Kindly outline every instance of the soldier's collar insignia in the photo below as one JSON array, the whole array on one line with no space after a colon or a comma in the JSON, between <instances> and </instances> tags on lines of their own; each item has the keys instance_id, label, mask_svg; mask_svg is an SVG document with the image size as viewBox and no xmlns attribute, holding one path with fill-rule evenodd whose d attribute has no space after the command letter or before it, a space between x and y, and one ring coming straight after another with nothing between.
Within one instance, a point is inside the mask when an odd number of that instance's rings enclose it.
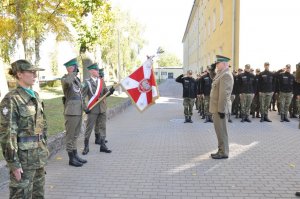
<instances>
[{"instance_id":1,"label":"soldier's collar insignia","mask_svg":"<svg viewBox=\"0 0 300 199\"><path fill-rule=\"evenodd\" d=\"M4 107L2 111L2 112L4 116L7 115L8 111L7 107Z\"/></svg>"}]
</instances>

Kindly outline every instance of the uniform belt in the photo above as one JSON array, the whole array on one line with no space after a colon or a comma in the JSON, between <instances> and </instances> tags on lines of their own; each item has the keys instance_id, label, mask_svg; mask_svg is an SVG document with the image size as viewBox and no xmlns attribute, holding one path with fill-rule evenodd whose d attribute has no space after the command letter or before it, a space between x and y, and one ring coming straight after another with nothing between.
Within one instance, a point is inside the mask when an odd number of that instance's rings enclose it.
<instances>
[{"instance_id":1,"label":"uniform belt","mask_svg":"<svg viewBox=\"0 0 300 199\"><path fill-rule=\"evenodd\" d=\"M76 96L72 97L66 99L68 100L81 100L81 97L79 96Z\"/></svg>"},{"instance_id":2,"label":"uniform belt","mask_svg":"<svg viewBox=\"0 0 300 199\"><path fill-rule=\"evenodd\" d=\"M35 136L22 137L18 137L17 139L17 142L39 142L43 139L43 135L41 134L39 134Z\"/></svg>"}]
</instances>

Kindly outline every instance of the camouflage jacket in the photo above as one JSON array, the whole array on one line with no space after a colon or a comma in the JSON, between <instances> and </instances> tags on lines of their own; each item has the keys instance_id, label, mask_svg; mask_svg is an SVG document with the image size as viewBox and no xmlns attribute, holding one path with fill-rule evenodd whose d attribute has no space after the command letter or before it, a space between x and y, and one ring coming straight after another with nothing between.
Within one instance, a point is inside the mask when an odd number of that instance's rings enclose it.
<instances>
[{"instance_id":1,"label":"camouflage jacket","mask_svg":"<svg viewBox=\"0 0 300 199\"><path fill-rule=\"evenodd\" d=\"M66 100L65 99L64 108L64 114L66 115L81 116L83 111L82 97L81 90L81 83L79 78L74 74L66 74L61 78L63 92Z\"/></svg>"},{"instance_id":2,"label":"camouflage jacket","mask_svg":"<svg viewBox=\"0 0 300 199\"><path fill-rule=\"evenodd\" d=\"M88 78L90 79L86 79L83 83L82 93L83 97L83 103L84 109L88 109L87 108L86 98L87 96L89 101L93 96L95 93L97 89L97 85L96 82L93 81L92 78ZM106 112L107 108L106 99L104 99L94 107L91 111L91 113L93 113L97 114ZM105 95L108 91L108 90L104 81L102 78L97 79L102 81L101 83L103 84L101 93L100 94L100 98Z\"/></svg>"},{"instance_id":3,"label":"camouflage jacket","mask_svg":"<svg viewBox=\"0 0 300 199\"><path fill-rule=\"evenodd\" d=\"M43 167L46 163L48 158L47 141L47 126L43 108L43 104L37 93L35 93L36 98L32 97L21 87L18 87L8 93L1 102L0 107L1 114L0 121L0 141L4 157L7 162L8 166L12 171L18 168L35 169ZM35 137L37 137L37 134L42 135L38 141L18 141L21 139L25 139Z\"/></svg>"}]
</instances>

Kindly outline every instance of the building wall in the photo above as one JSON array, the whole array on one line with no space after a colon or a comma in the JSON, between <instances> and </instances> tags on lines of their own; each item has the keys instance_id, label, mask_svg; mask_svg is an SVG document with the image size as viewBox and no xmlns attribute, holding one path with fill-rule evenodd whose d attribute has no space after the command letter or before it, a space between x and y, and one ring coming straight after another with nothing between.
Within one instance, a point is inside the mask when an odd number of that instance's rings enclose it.
<instances>
[{"instance_id":1,"label":"building wall","mask_svg":"<svg viewBox=\"0 0 300 199\"><path fill-rule=\"evenodd\" d=\"M184 68L187 68L188 64L194 66L197 62L197 70L194 72L198 72L206 69L206 67L215 61L215 55L220 54L231 58L230 64L233 65L238 61L239 47L239 0L195 0L183 39L184 61ZM191 43L196 43L198 40L198 45L191 45ZM193 55L195 51L199 54L197 56ZM198 26L198 32L193 30ZM196 57L198 61L194 61Z\"/></svg>"}]
</instances>

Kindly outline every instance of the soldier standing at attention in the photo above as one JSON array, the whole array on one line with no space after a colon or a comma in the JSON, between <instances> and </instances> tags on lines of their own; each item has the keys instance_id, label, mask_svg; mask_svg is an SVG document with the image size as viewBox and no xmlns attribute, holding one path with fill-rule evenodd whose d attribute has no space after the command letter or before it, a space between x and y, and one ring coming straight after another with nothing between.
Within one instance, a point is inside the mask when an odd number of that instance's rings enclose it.
<instances>
[{"instance_id":1,"label":"soldier standing at attention","mask_svg":"<svg viewBox=\"0 0 300 199\"><path fill-rule=\"evenodd\" d=\"M205 119L204 123L211 122L213 122L212 118L212 114L209 112L210 94L211 90L212 80L208 72L206 70L205 72L201 79L201 87L200 94L204 100L204 111Z\"/></svg>"},{"instance_id":2,"label":"soldier standing at attention","mask_svg":"<svg viewBox=\"0 0 300 199\"><path fill-rule=\"evenodd\" d=\"M47 141L47 129L46 118L44 114L44 108L42 100L39 97L38 93L34 92L31 88L36 80L37 74L36 72L43 70L34 66L26 60L19 60L11 64L9 74L17 79L17 88L7 93L1 103L0 108L1 113L0 122L0 141L4 158L10 171L10 182L9 186L10 192L10 198L35 198L44 199L45 174L45 166L48 158Z\"/></svg>"},{"instance_id":3,"label":"soldier standing at attention","mask_svg":"<svg viewBox=\"0 0 300 199\"><path fill-rule=\"evenodd\" d=\"M103 79L104 76L103 69L99 69L99 65L95 63L87 67L90 74L90 78L89 78L84 81L82 90L84 110L88 117L86 126L84 144L84 149L82 153L85 156L89 151L89 139L92 131L94 128L95 136L95 144L100 144L100 152L111 153L111 150L108 149L105 143L106 133L106 109L107 111L106 98L96 105L91 109L90 108L93 102L93 99L98 100L108 92L109 92L108 96L114 93L114 88L112 87L108 90L105 83ZM86 97L88 97L89 101L88 105L86 105L85 100Z\"/></svg>"},{"instance_id":4,"label":"soldier standing at attention","mask_svg":"<svg viewBox=\"0 0 300 199\"><path fill-rule=\"evenodd\" d=\"M218 140L218 149L217 153L211 154L212 159L219 159L228 158L229 154L229 148L227 128L227 123L226 114L230 113L229 107L231 107L231 95L233 87L234 82L232 74L229 69L229 63L228 63L230 59L224 56L216 55L217 60L216 65L217 71L216 75L213 79L212 88L210 95L210 101L209 112L213 114L213 120L214 126Z\"/></svg>"},{"instance_id":5,"label":"soldier standing at attention","mask_svg":"<svg viewBox=\"0 0 300 199\"><path fill-rule=\"evenodd\" d=\"M255 77L250 71L251 68L249 64L246 64L245 67L244 73L241 74L238 78L238 83L237 81L238 87L238 92L240 97L241 109L241 115L242 119L241 122L251 122L250 118L249 120L250 110L251 105L254 95L255 81Z\"/></svg>"},{"instance_id":6,"label":"soldier standing at attention","mask_svg":"<svg viewBox=\"0 0 300 199\"><path fill-rule=\"evenodd\" d=\"M193 109L195 98L196 98L197 90L196 80L192 77L192 71L188 69L187 74L185 77L183 74L177 77L175 81L179 83L182 83L183 87L183 102L185 119L184 123L193 123L192 119L191 118L193 114Z\"/></svg>"},{"instance_id":7,"label":"soldier standing at attention","mask_svg":"<svg viewBox=\"0 0 300 199\"><path fill-rule=\"evenodd\" d=\"M87 161L79 157L77 151L77 140L79 135L81 131L83 106L82 102L81 87L80 79L77 77L78 71L79 73L78 67L78 63L76 58L74 58L64 64L69 74L64 75L61 80L64 96L63 100L64 104L65 127L66 129L66 149L68 153L69 159L69 165L77 167L81 167L85 163L87 163Z\"/></svg>"},{"instance_id":8,"label":"soldier standing at attention","mask_svg":"<svg viewBox=\"0 0 300 199\"><path fill-rule=\"evenodd\" d=\"M295 80L294 76L290 73L291 68L290 64L287 64L285 70L285 72L280 74L278 77L278 85L280 101L280 113L281 119L280 121L282 122L287 121L285 122L290 122L287 115L292 99L293 95L293 85Z\"/></svg>"},{"instance_id":9,"label":"soldier standing at attention","mask_svg":"<svg viewBox=\"0 0 300 199\"><path fill-rule=\"evenodd\" d=\"M254 94L255 94L253 99L252 101L251 108L252 118L260 118L259 111L259 95L257 87L258 87L258 79L260 71L261 70L257 68L255 71L256 75L255 73L255 81Z\"/></svg>"},{"instance_id":10,"label":"soldier standing at attention","mask_svg":"<svg viewBox=\"0 0 300 199\"><path fill-rule=\"evenodd\" d=\"M265 70L259 74L258 84L258 88L260 103L261 118L260 122L265 122L263 121L272 122L268 117L268 108L270 104L274 92L275 86L275 84L273 75L274 74L269 71L269 64L267 61L264 65Z\"/></svg>"}]
</instances>

